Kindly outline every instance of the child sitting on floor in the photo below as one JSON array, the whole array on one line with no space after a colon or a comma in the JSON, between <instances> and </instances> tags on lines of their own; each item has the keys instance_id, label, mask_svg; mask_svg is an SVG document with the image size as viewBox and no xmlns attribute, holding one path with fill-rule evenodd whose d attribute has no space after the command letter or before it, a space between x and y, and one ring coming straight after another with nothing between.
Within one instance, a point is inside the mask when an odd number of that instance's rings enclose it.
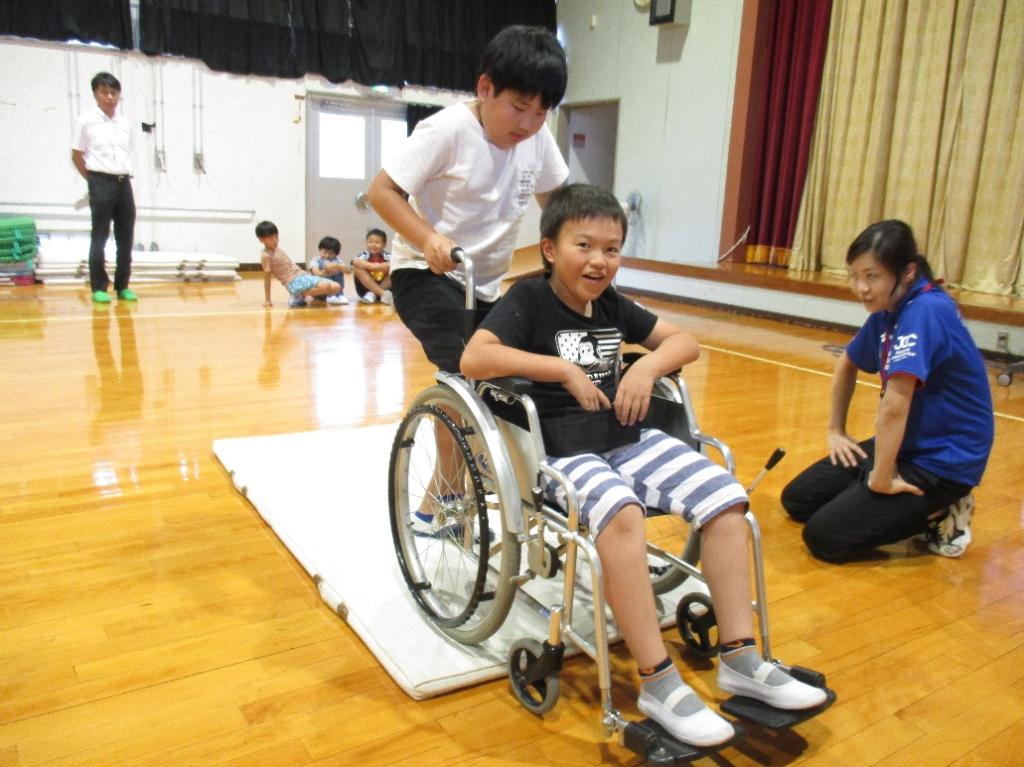
<instances>
[{"instance_id":1,"label":"child sitting on floor","mask_svg":"<svg viewBox=\"0 0 1024 767\"><path fill-rule=\"evenodd\" d=\"M261 256L261 264L264 274L265 306L269 307L273 305L270 298L271 277L277 278L290 294L289 308L302 308L306 306L306 299L310 297L336 295L340 293L341 286L332 280L311 275L300 268L278 247L279 233L276 225L269 221L261 221L255 228L256 236L264 246Z\"/></svg>"}]
</instances>

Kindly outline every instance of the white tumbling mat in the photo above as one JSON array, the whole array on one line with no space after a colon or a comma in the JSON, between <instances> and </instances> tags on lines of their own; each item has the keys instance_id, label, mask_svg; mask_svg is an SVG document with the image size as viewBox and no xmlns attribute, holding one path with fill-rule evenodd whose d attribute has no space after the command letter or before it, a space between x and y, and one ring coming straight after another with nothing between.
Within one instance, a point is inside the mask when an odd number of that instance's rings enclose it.
<instances>
[{"instance_id":1,"label":"white tumbling mat","mask_svg":"<svg viewBox=\"0 0 1024 767\"><path fill-rule=\"evenodd\" d=\"M241 279L238 273L239 264L237 260L220 254L204 252L143 251L135 249L132 253L132 283L147 283L177 281L187 282L234 281ZM35 274L45 284L89 284L89 267L88 263L89 239L87 235L71 237L51 236L42 240L37 260ZM106 270L113 276L116 266L116 245L112 237L105 246Z\"/></svg>"},{"instance_id":2,"label":"white tumbling mat","mask_svg":"<svg viewBox=\"0 0 1024 767\"><path fill-rule=\"evenodd\" d=\"M392 542L388 513L387 467L396 424L379 426L217 440L213 445L214 453L229 473L234 483L313 579L324 602L345 619L402 689L417 700L506 675L508 651L513 642L528 636L542 641L548 634L547 621L528 599L517 598L501 630L478 646L459 645L431 627L409 593L398 566ZM523 588L547 605L561 603L561 578L533 580ZM659 598L659 604L674 605L683 592L706 589L691 578L675 591ZM581 631L591 624L589 599L583 604L577 601L575 620ZM356 468L356 456L374 465L372 473ZM665 626L674 622L674 610L666 609Z\"/></svg>"}]
</instances>

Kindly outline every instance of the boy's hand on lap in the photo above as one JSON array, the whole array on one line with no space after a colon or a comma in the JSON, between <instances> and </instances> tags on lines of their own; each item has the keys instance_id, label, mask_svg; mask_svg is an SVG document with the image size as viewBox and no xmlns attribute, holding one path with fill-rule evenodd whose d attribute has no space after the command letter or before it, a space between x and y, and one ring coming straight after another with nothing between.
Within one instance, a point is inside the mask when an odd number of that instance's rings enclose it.
<instances>
[{"instance_id":1,"label":"boy's hand on lap","mask_svg":"<svg viewBox=\"0 0 1024 767\"><path fill-rule=\"evenodd\" d=\"M567 375L561 382L563 386L577 401L585 411L594 411L610 408L611 404L606 396L577 365L567 361Z\"/></svg>"},{"instance_id":2,"label":"boy's hand on lap","mask_svg":"<svg viewBox=\"0 0 1024 767\"><path fill-rule=\"evenodd\" d=\"M632 425L646 416L654 383L654 378L645 374L635 363L627 371L620 382L616 395L614 405L617 418L622 425Z\"/></svg>"}]
</instances>

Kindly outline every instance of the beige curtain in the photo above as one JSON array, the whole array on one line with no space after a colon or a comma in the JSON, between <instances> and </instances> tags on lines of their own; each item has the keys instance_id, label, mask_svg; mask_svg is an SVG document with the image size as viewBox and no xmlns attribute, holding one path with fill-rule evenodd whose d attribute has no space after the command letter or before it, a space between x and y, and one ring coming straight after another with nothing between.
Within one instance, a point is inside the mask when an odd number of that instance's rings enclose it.
<instances>
[{"instance_id":1,"label":"beige curtain","mask_svg":"<svg viewBox=\"0 0 1024 767\"><path fill-rule=\"evenodd\" d=\"M814 140L790 267L795 270L845 270L845 249L867 224L886 218L900 218L910 223L937 276L952 284L979 291L1006 294L1024 289L1024 105L1024 0L835 0Z\"/></svg>"}]
</instances>

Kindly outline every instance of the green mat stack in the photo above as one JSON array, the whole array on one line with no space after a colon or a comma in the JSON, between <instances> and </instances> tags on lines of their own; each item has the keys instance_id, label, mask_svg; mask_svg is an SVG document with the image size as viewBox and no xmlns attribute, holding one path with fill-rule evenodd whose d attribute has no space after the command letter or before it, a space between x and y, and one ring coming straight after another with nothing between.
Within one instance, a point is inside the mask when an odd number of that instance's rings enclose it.
<instances>
[{"instance_id":1,"label":"green mat stack","mask_svg":"<svg viewBox=\"0 0 1024 767\"><path fill-rule=\"evenodd\" d=\"M35 220L29 217L22 216L18 217L0 218L0 284L32 285L35 281L35 261L37 253L37 233Z\"/></svg>"}]
</instances>

